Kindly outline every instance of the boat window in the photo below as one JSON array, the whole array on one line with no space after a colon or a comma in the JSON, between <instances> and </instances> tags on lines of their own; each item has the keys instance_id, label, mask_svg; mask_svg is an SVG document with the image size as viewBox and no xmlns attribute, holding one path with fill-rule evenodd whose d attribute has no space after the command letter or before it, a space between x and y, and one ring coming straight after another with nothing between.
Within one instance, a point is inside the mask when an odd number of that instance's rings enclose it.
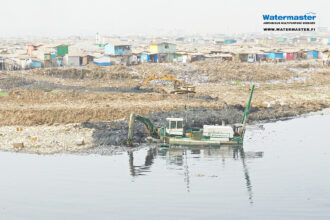
<instances>
[{"instance_id":1,"label":"boat window","mask_svg":"<svg viewBox=\"0 0 330 220\"><path fill-rule=\"evenodd\" d=\"M170 127L171 129L175 129L176 127L176 121L170 121Z\"/></svg>"},{"instance_id":2,"label":"boat window","mask_svg":"<svg viewBox=\"0 0 330 220\"><path fill-rule=\"evenodd\" d=\"M179 129L183 128L183 122L181 121L177 121L177 128Z\"/></svg>"}]
</instances>

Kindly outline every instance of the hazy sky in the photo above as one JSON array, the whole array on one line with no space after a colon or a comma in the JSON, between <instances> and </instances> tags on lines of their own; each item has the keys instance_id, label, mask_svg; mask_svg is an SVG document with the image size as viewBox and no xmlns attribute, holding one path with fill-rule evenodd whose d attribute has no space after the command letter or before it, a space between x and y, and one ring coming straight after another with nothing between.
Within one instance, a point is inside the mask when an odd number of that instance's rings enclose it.
<instances>
[{"instance_id":1,"label":"hazy sky","mask_svg":"<svg viewBox=\"0 0 330 220\"><path fill-rule=\"evenodd\" d=\"M269 13L274 13L286 15L302 15L311 11L317 13L321 26L330 28L330 0L324 0L244 0L240 1L236 0L154 0L78 0L1 0L0 9L0 36L31 35L94 35L97 31L104 35L117 34L155 34L167 31L182 31L186 33L197 33L201 34L212 33L237 33L262 31L262 14Z\"/></svg>"}]
</instances>

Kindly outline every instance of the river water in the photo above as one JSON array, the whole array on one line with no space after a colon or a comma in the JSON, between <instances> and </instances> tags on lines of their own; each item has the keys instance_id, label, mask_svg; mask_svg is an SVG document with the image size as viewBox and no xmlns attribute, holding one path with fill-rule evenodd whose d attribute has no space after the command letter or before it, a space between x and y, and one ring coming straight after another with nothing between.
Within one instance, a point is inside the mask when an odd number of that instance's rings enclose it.
<instances>
[{"instance_id":1,"label":"river water","mask_svg":"<svg viewBox=\"0 0 330 220\"><path fill-rule=\"evenodd\" d=\"M179 148L167 150L145 147L130 153L125 152L110 156L63 154L45 156L41 155L1 152L0 157L0 219L221 219L330 219L330 115L315 115L250 127L245 134L244 149L226 147L201 149L195 148Z\"/></svg>"}]
</instances>

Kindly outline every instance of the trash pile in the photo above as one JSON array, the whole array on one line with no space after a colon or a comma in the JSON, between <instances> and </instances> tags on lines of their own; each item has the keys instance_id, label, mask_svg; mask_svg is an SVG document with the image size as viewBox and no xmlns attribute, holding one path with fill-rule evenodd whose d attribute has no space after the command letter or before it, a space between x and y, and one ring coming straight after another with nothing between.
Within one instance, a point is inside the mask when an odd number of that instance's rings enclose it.
<instances>
[{"instance_id":1,"label":"trash pile","mask_svg":"<svg viewBox=\"0 0 330 220\"><path fill-rule=\"evenodd\" d=\"M209 77L210 82L217 83L217 82L234 81L245 81L264 82L270 80L280 80L288 79L296 75L294 72L287 69L282 66L277 64L267 63L257 63L253 64L245 63L230 62L217 60L209 60L207 61L199 61L191 64L191 69L197 71L200 73Z\"/></svg>"},{"instance_id":2,"label":"trash pile","mask_svg":"<svg viewBox=\"0 0 330 220\"><path fill-rule=\"evenodd\" d=\"M34 74L50 76L65 79L110 79L114 80L123 78L124 79L136 79L139 77L133 73L133 69L122 65L117 65L106 67L101 67L94 65L88 65L88 66L76 68L74 67L49 68L27 70L27 72Z\"/></svg>"},{"instance_id":3,"label":"trash pile","mask_svg":"<svg viewBox=\"0 0 330 220\"><path fill-rule=\"evenodd\" d=\"M142 93L153 92L153 88L140 88L139 86L127 87L120 87L122 88L114 87L93 87L79 86L67 85L63 85L56 83L40 80L35 80L16 77L7 77L9 78L4 78L0 80L0 85L1 91L7 92L11 90L17 89L26 90L40 90L48 92L55 90L69 90L84 91L107 92L113 92L134 93Z\"/></svg>"},{"instance_id":4,"label":"trash pile","mask_svg":"<svg viewBox=\"0 0 330 220\"><path fill-rule=\"evenodd\" d=\"M217 60L206 60L204 61L199 61L188 64L176 63L166 64L168 63L147 63L131 66L116 65L105 67L96 66L91 64L84 67L71 67L51 68L27 70L28 73L46 76L50 76L65 79L85 79L124 80L133 80L141 82L152 74L163 75L172 75L179 79L184 79L188 84L200 85L210 83L222 83L235 81L246 82L264 82L272 80L286 80L297 76L297 73L286 67L287 64L261 63L242 63ZM168 82L153 82L153 84L168 84ZM292 67L298 64L290 64Z\"/></svg>"}]
</instances>

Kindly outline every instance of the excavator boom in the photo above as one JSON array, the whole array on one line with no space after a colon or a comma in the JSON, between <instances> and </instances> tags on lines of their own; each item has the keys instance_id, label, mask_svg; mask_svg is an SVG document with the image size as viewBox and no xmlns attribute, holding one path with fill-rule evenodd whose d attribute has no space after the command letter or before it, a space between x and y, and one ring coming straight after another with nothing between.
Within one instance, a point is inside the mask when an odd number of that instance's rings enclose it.
<instances>
[{"instance_id":1,"label":"excavator boom","mask_svg":"<svg viewBox=\"0 0 330 220\"><path fill-rule=\"evenodd\" d=\"M175 76L171 75L157 75L153 74L151 75L147 78L144 80L144 84L146 84L153 80L160 80L173 81L177 80Z\"/></svg>"},{"instance_id":2,"label":"excavator boom","mask_svg":"<svg viewBox=\"0 0 330 220\"><path fill-rule=\"evenodd\" d=\"M153 80L159 80L172 81L174 87L174 91L170 92L173 93L178 94L191 93L195 93L195 86L193 85L188 85L184 80L178 79L175 76L171 75L157 75L153 74L144 80L144 84L146 84Z\"/></svg>"},{"instance_id":3,"label":"excavator boom","mask_svg":"<svg viewBox=\"0 0 330 220\"><path fill-rule=\"evenodd\" d=\"M149 136L156 138L159 138L158 130L152 123L149 119L139 115L135 115L133 112L130 116L129 127L128 134L127 145L130 146L132 145L133 133L133 131L135 120L137 120L143 123L144 124Z\"/></svg>"}]
</instances>

